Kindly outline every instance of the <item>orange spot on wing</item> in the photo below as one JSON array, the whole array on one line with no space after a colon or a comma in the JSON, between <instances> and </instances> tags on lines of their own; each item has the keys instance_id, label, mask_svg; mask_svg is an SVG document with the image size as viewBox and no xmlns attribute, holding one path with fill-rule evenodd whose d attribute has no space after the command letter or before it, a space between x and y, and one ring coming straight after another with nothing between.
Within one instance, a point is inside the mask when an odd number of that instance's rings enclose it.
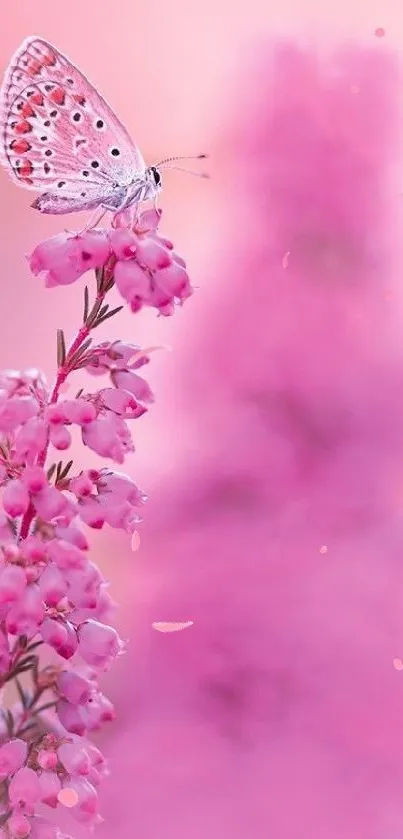
<instances>
[{"instance_id":1,"label":"orange spot on wing","mask_svg":"<svg viewBox=\"0 0 403 839\"><path fill-rule=\"evenodd\" d=\"M29 73L33 76L41 72L43 65L41 62L36 59L31 59L28 64L27 69Z\"/></svg>"},{"instance_id":2,"label":"orange spot on wing","mask_svg":"<svg viewBox=\"0 0 403 839\"><path fill-rule=\"evenodd\" d=\"M58 105L63 105L65 101L65 92L62 87L57 87L50 93L50 97L51 101Z\"/></svg>"},{"instance_id":3,"label":"orange spot on wing","mask_svg":"<svg viewBox=\"0 0 403 839\"><path fill-rule=\"evenodd\" d=\"M21 110L21 115L27 118L35 116L35 113L30 103L26 102L23 106Z\"/></svg>"},{"instance_id":4,"label":"orange spot on wing","mask_svg":"<svg viewBox=\"0 0 403 839\"><path fill-rule=\"evenodd\" d=\"M17 167L17 170L20 177L26 179L31 175L33 171L33 167L32 163L28 160L24 160L24 162Z\"/></svg>"},{"instance_id":5,"label":"orange spot on wing","mask_svg":"<svg viewBox=\"0 0 403 839\"><path fill-rule=\"evenodd\" d=\"M32 130L32 126L30 124L27 120L22 120L16 124L14 129L17 134L22 134L30 132Z\"/></svg>"},{"instance_id":6,"label":"orange spot on wing","mask_svg":"<svg viewBox=\"0 0 403 839\"><path fill-rule=\"evenodd\" d=\"M33 95L30 98L30 102L36 104L34 105L42 106L44 103L44 99L43 94L39 91L35 91Z\"/></svg>"},{"instance_id":7,"label":"orange spot on wing","mask_svg":"<svg viewBox=\"0 0 403 839\"><path fill-rule=\"evenodd\" d=\"M11 150L18 154L22 154L30 150L31 146L26 140L21 138L16 138L18 139L13 139L10 145Z\"/></svg>"},{"instance_id":8,"label":"orange spot on wing","mask_svg":"<svg viewBox=\"0 0 403 839\"><path fill-rule=\"evenodd\" d=\"M52 52L49 50L42 55L40 60L43 66L54 66L56 63L56 55Z\"/></svg>"}]
</instances>

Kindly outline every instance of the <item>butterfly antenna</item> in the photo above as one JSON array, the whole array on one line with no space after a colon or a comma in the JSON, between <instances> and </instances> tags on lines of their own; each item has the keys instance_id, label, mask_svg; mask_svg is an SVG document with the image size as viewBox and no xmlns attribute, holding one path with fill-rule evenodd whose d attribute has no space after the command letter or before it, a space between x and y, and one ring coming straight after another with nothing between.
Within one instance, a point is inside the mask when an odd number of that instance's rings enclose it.
<instances>
[{"instance_id":1,"label":"butterfly antenna","mask_svg":"<svg viewBox=\"0 0 403 839\"><path fill-rule=\"evenodd\" d=\"M164 167L167 169L172 169L184 172L191 175L202 178L207 179L210 177L208 173L204 172L198 172L181 167L173 165L173 166L168 164Z\"/></svg>"},{"instance_id":2,"label":"butterfly antenna","mask_svg":"<svg viewBox=\"0 0 403 839\"><path fill-rule=\"evenodd\" d=\"M198 154L200 155L186 156L178 156L170 157L159 162L156 166L159 167L166 164L177 161L182 160L188 160L205 159L210 156L207 154Z\"/></svg>"}]
</instances>

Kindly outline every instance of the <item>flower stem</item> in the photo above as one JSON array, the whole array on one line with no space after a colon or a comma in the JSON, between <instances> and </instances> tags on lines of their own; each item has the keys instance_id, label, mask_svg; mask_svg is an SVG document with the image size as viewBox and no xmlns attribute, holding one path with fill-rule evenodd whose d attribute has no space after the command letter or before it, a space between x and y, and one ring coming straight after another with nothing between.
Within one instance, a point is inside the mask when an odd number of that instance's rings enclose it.
<instances>
[{"instance_id":1,"label":"flower stem","mask_svg":"<svg viewBox=\"0 0 403 839\"><path fill-rule=\"evenodd\" d=\"M96 316L102 305L106 295L111 286L104 287L101 283L93 307L86 320L79 330L68 351L64 362L59 366L55 383L52 390L50 398L48 402L49 405L57 403L60 393L60 388L74 368L71 363L75 355L87 338L90 332L97 324ZM23 517L19 537L21 541L28 536L32 522L36 514L34 507L31 502ZM43 467L46 461L49 444L49 436L47 442L44 448L39 454L37 460L37 465Z\"/></svg>"}]
</instances>

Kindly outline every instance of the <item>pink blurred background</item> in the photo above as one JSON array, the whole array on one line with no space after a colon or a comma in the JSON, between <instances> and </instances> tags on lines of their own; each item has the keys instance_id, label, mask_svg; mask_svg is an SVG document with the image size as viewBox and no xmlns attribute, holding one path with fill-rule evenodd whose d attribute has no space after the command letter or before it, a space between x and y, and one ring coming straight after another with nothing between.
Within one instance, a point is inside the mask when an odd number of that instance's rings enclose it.
<instances>
[{"instance_id":1,"label":"pink blurred background","mask_svg":"<svg viewBox=\"0 0 403 839\"><path fill-rule=\"evenodd\" d=\"M133 555L123 535L103 531L93 539L95 557L112 581L111 592L120 605L117 621L130 646L106 681L119 716L101 739L111 762L111 777L102 790L103 823L98 837L157 839L268 839L397 839L403 834L403 674L393 664L403 653L403 422L402 173L401 130L403 15L398 2L321 3L286 0L275 9L268 4L216 2L78 3L63 6L39 1L3 12L0 55L4 65L26 34L43 34L80 65L120 114L150 163L170 154L210 152L212 181L204 182L173 172L165 177L163 228L186 259L197 293L171 320L157 319L152 312L120 315L119 337L143 344L168 343L173 351L156 355L148 369L158 402L136 427L137 452L128 468L149 495L139 552ZM50 378L54 369L56 326L72 334L81 312L82 288L45 290L30 276L23 255L62 224L29 210L30 194L14 187L1 172L3 285L0 340L2 367L42 366ZM194 620L192 629L173 635L155 633L153 620ZM101 336L117 337L113 320Z\"/></svg>"}]
</instances>

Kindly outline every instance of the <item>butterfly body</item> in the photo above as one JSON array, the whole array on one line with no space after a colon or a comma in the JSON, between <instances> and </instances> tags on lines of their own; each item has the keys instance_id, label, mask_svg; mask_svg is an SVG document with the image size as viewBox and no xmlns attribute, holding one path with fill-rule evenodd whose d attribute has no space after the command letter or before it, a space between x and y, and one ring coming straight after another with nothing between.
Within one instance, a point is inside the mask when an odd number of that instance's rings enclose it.
<instances>
[{"instance_id":1,"label":"butterfly body","mask_svg":"<svg viewBox=\"0 0 403 839\"><path fill-rule=\"evenodd\" d=\"M0 91L0 159L16 183L29 189L43 192L31 205L42 213L60 214L102 208L115 213L149 199L154 199L161 188L161 177L157 167L146 167L139 150L112 109L81 72L51 44L41 38L29 37L12 58Z\"/></svg>"}]
</instances>

